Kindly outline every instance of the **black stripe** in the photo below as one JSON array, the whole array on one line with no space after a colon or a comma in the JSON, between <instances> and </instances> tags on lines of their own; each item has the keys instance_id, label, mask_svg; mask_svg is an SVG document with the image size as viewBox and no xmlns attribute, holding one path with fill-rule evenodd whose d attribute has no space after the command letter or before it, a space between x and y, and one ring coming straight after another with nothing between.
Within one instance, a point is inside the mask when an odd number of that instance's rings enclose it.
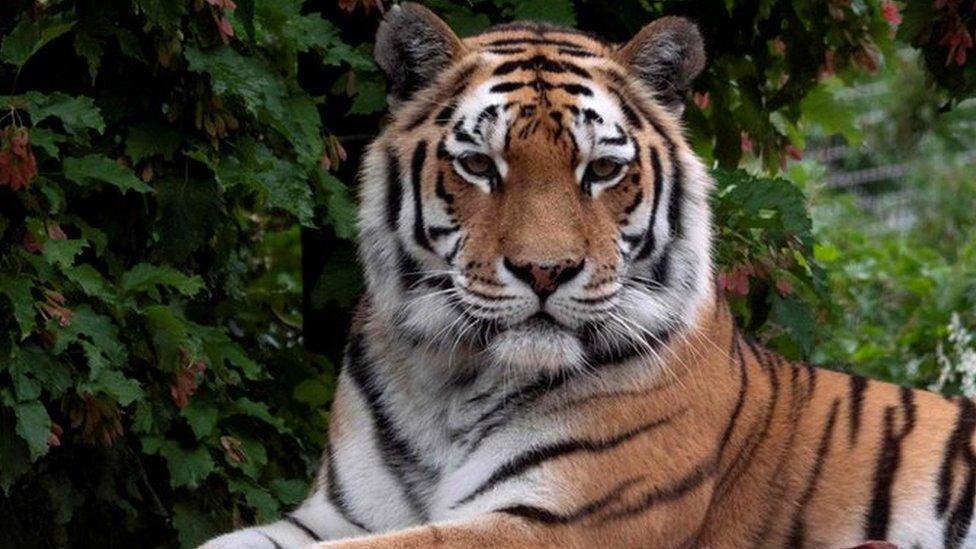
<instances>
[{"instance_id":1,"label":"black stripe","mask_svg":"<svg viewBox=\"0 0 976 549\"><path fill-rule=\"evenodd\" d=\"M450 122L450 120L454 113L456 108L456 102L451 102L439 111L435 118L435 124L439 126L444 126Z\"/></svg>"},{"instance_id":2,"label":"black stripe","mask_svg":"<svg viewBox=\"0 0 976 549\"><path fill-rule=\"evenodd\" d=\"M944 534L944 547L954 549L960 547L967 535L972 521L974 500L976 496L976 457L973 452L971 442L976 426L976 405L968 398L957 398L959 410L955 427L947 441L938 479L939 491L936 507L937 516L944 517L951 503L954 480L954 468L960 460L966 471L966 476L958 502L947 518Z\"/></svg>"},{"instance_id":3,"label":"black stripe","mask_svg":"<svg viewBox=\"0 0 976 549\"><path fill-rule=\"evenodd\" d=\"M487 46L507 46L527 44L541 45L562 46L568 48L585 50L585 46L568 41L544 39L538 38L519 38L499 39L488 43Z\"/></svg>"},{"instance_id":4,"label":"black stripe","mask_svg":"<svg viewBox=\"0 0 976 549\"><path fill-rule=\"evenodd\" d=\"M970 455L969 464L963 490L960 496L960 500L948 519L944 536L944 544L947 549L958 549L967 536L973 516L974 504L976 497L976 464Z\"/></svg>"},{"instance_id":5,"label":"black stripe","mask_svg":"<svg viewBox=\"0 0 976 549\"><path fill-rule=\"evenodd\" d=\"M861 424L861 419L864 401L864 397L869 381L861 376L854 375L849 378L850 385L849 390L849 444L853 447L857 440Z\"/></svg>"},{"instance_id":6,"label":"black stripe","mask_svg":"<svg viewBox=\"0 0 976 549\"><path fill-rule=\"evenodd\" d=\"M642 496L635 502L627 505L601 518L599 522L601 524L614 520L626 519L645 512L660 503L665 503L678 500L693 492L712 476L717 464L712 460L697 465L687 474L668 486L653 489Z\"/></svg>"},{"instance_id":7,"label":"black stripe","mask_svg":"<svg viewBox=\"0 0 976 549\"><path fill-rule=\"evenodd\" d=\"M668 416L660 418L613 437L600 440L572 439L546 445L523 452L510 460L496 470L481 484L466 496L462 497L451 507L454 509L468 503L497 485L547 461L580 452L591 453L599 453L615 448L639 435L644 434L670 423L675 417L683 413L683 410Z\"/></svg>"},{"instance_id":8,"label":"black stripe","mask_svg":"<svg viewBox=\"0 0 976 549\"><path fill-rule=\"evenodd\" d=\"M716 492L722 494L728 486L732 486L752 461L752 456L765 439L768 434L779 398L780 388L780 382L776 371L769 362L763 351L749 338L744 339L754 358L766 372L769 376L770 394L764 417L753 424L748 435L737 453L732 459L717 487Z\"/></svg>"},{"instance_id":9,"label":"black stripe","mask_svg":"<svg viewBox=\"0 0 976 549\"><path fill-rule=\"evenodd\" d=\"M387 150L387 177L386 204L387 224L389 229L393 232L397 232L400 212L402 205L402 183L400 177L399 161L394 150L391 148Z\"/></svg>"},{"instance_id":10,"label":"black stripe","mask_svg":"<svg viewBox=\"0 0 976 549\"><path fill-rule=\"evenodd\" d=\"M560 55L565 55L574 57L585 58L591 58L599 56L594 53L580 49L570 48L560 48L557 50Z\"/></svg>"},{"instance_id":11,"label":"black stripe","mask_svg":"<svg viewBox=\"0 0 976 549\"><path fill-rule=\"evenodd\" d=\"M412 156L411 167L411 180L413 192L414 206L414 237L418 245L429 251L433 252L433 249L428 239L424 228L423 209L423 205L421 193L421 180L424 164L426 160L427 146L427 141L420 141L417 145Z\"/></svg>"},{"instance_id":12,"label":"black stripe","mask_svg":"<svg viewBox=\"0 0 976 549\"><path fill-rule=\"evenodd\" d=\"M533 70L554 73L561 73L570 72L584 78L591 78L589 72L575 64L569 62L552 60L542 55L536 55L530 58L518 60L513 60L502 63L496 67L492 74L494 76L503 76L519 70Z\"/></svg>"},{"instance_id":13,"label":"black stripe","mask_svg":"<svg viewBox=\"0 0 976 549\"><path fill-rule=\"evenodd\" d=\"M601 115L591 108L584 108L582 111L583 116L586 123L591 123L596 122L603 125L604 120ZM573 106L574 110L577 107Z\"/></svg>"},{"instance_id":14,"label":"black stripe","mask_svg":"<svg viewBox=\"0 0 976 549\"><path fill-rule=\"evenodd\" d=\"M634 261L640 261L645 259L651 255L654 250L655 242L654 226L663 188L663 172L658 151L655 147L651 146L650 151L651 166L653 174L653 189L652 206L648 222L648 227L645 233L645 238L642 246Z\"/></svg>"},{"instance_id":15,"label":"black stripe","mask_svg":"<svg viewBox=\"0 0 976 549\"><path fill-rule=\"evenodd\" d=\"M800 548L804 545L806 531L805 518L805 512L816 490L831 443L833 435L833 431L840 405L840 399L836 398L833 403L824 429L822 433L815 460L803 492L798 502L791 530L789 547Z\"/></svg>"},{"instance_id":16,"label":"black stripe","mask_svg":"<svg viewBox=\"0 0 976 549\"><path fill-rule=\"evenodd\" d=\"M623 211L624 216L630 216L640 205L643 200L643 191L639 187L632 201ZM639 176L636 177L639 179Z\"/></svg>"},{"instance_id":17,"label":"black stripe","mask_svg":"<svg viewBox=\"0 0 976 549\"><path fill-rule=\"evenodd\" d=\"M612 490L602 497L588 503L576 510L568 513L557 513L540 507L520 504L504 508L497 511L503 513L546 524L567 524L581 520L595 513L620 500L621 495L629 488L638 482L638 478L632 478L617 484Z\"/></svg>"},{"instance_id":18,"label":"black stripe","mask_svg":"<svg viewBox=\"0 0 976 549\"><path fill-rule=\"evenodd\" d=\"M683 233L681 221L682 221L681 215L683 204L684 180L684 172L683 167L677 155L674 142L666 138L666 142L669 152L669 156L671 163L671 187L670 198L668 208L668 218L669 228L671 236L680 238Z\"/></svg>"},{"instance_id":19,"label":"black stripe","mask_svg":"<svg viewBox=\"0 0 976 549\"><path fill-rule=\"evenodd\" d=\"M554 86L563 90L573 95L581 95L589 97L593 95L593 91L589 87L579 84L559 84Z\"/></svg>"},{"instance_id":20,"label":"black stripe","mask_svg":"<svg viewBox=\"0 0 976 549\"><path fill-rule=\"evenodd\" d=\"M738 364L739 376L739 389L736 403L734 407L728 423L719 440L717 460L721 463L726 449L743 408L749 385L749 377L742 350L740 337L737 330L733 326L732 331L732 341L730 345L730 359Z\"/></svg>"},{"instance_id":21,"label":"black stripe","mask_svg":"<svg viewBox=\"0 0 976 549\"><path fill-rule=\"evenodd\" d=\"M443 171L439 171L437 177L435 187L435 195L449 206L454 205L454 196L447 191L445 185L445 176Z\"/></svg>"},{"instance_id":22,"label":"black stripe","mask_svg":"<svg viewBox=\"0 0 976 549\"><path fill-rule=\"evenodd\" d=\"M623 113L629 124L638 130L643 129L643 122L629 103L619 91L614 88L608 88L612 95L613 95L617 98Z\"/></svg>"},{"instance_id":23,"label":"black stripe","mask_svg":"<svg viewBox=\"0 0 976 549\"><path fill-rule=\"evenodd\" d=\"M953 479L953 466L957 458L964 458L972 452L970 442L976 429L976 407L971 400L964 398L958 398L957 403L959 410L954 428L947 441L942 463L940 467L939 480L939 495L936 506L936 511L939 516L943 516L948 509L951 500Z\"/></svg>"},{"instance_id":24,"label":"black stripe","mask_svg":"<svg viewBox=\"0 0 976 549\"><path fill-rule=\"evenodd\" d=\"M422 281L422 275L420 266L407 253L398 241L396 249L398 268L401 280L401 289L405 291L418 287Z\"/></svg>"},{"instance_id":25,"label":"black stripe","mask_svg":"<svg viewBox=\"0 0 976 549\"><path fill-rule=\"evenodd\" d=\"M284 520L291 524L300 530L304 533L310 538L315 541L322 541L322 537L318 535L315 531L295 517L291 515L284 515Z\"/></svg>"},{"instance_id":26,"label":"black stripe","mask_svg":"<svg viewBox=\"0 0 976 549\"><path fill-rule=\"evenodd\" d=\"M597 347L595 341L602 339L596 337L586 329L582 331L582 335L585 351L585 362L595 367L619 364L631 359L656 350L666 344L674 333L674 328L669 326L655 332L649 332L641 334L639 339L623 342L612 348L607 348L603 346Z\"/></svg>"},{"instance_id":27,"label":"black stripe","mask_svg":"<svg viewBox=\"0 0 976 549\"><path fill-rule=\"evenodd\" d=\"M355 334L350 342L348 350L348 373L362 395L370 412L377 445L384 464L401 487L405 498L412 511L425 523L428 517L427 504L420 495L420 480L434 483L440 474L437 470L425 464L417 452L400 433L387 413L383 401L382 391L375 380L373 371L366 356L365 343L363 334Z\"/></svg>"},{"instance_id":28,"label":"black stripe","mask_svg":"<svg viewBox=\"0 0 976 549\"><path fill-rule=\"evenodd\" d=\"M494 93L505 93L517 90L527 86L529 84L522 82L505 82L493 85L489 90L489 92Z\"/></svg>"},{"instance_id":29,"label":"black stripe","mask_svg":"<svg viewBox=\"0 0 976 549\"><path fill-rule=\"evenodd\" d=\"M915 426L915 414L914 391L903 386L900 390L902 417L903 415L901 428L896 430L896 407L890 406L885 409L884 418L884 431L881 448L875 469L871 504L865 519L865 529L866 539L883 540L887 538L892 500L892 485L901 460L901 447L905 438Z\"/></svg>"},{"instance_id":30,"label":"black stripe","mask_svg":"<svg viewBox=\"0 0 976 549\"><path fill-rule=\"evenodd\" d=\"M521 54L527 51L523 48L508 48L501 47L497 48L490 48L486 50L490 53L501 55L506 55Z\"/></svg>"},{"instance_id":31,"label":"black stripe","mask_svg":"<svg viewBox=\"0 0 976 549\"><path fill-rule=\"evenodd\" d=\"M521 407L531 403L545 394L558 388L571 379L575 374L564 372L554 374L546 373L540 375L533 381L503 395L495 405L480 416L469 426L452 430L449 436L453 441L465 435L474 435L469 437L471 441L467 449L468 456L474 452L494 431L503 426L511 415Z\"/></svg>"},{"instance_id":32,"label":"black stripe","mask_svg":"<svg viewBox=\"0 0 976 549\"><path fill-rule=\"evenodd\" d=\"M431 240L439 240L439 239L459 231L459 225L445 226L432 226L434 225L428 227L427 231L428 235Z\"/></svg>"},{"instance_id":33,"label":"black stripe","mask_svg":"<svg viewBox=\"0 0 976 549\"><path fill-rule=\"evenodd\" d=\"M258 532L265 538L270 541L275 549L283 549L279 542L268 534L264 532Z\"/></svg>"}]
</instances>

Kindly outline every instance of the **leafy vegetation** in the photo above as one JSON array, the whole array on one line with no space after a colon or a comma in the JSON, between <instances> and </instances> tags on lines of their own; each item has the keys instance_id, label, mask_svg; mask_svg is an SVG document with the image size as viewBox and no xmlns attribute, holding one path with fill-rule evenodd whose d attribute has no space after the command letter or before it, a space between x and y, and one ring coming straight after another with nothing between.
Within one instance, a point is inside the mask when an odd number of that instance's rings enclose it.
<instances>
[{"instance_id":1,"label":"leafy vegetation","mask_svg":"<svg viewBox=\"0 0 976 549\"><path fill-rule=\"evenodd\" d=\"M18 546L193 545L216 531L274 517L302 499L322 445L344 327L361 285L353 254L355 169L362 148L380 126L386 87L368 52L384 3L368 0L48 0L0 4L0 181L0 532ZM434 0L426 2L463 35L515 18L544 19L581 27L620 42L661 14L688 14L700 23L709 45L710 65L688 102L687 117L693 146L716 168L719 278L743 327L790 357L851 366L868 374L925 386L939 381L941 355L966 356L963 336L946 340L952 311L965 323L976 317L976 248L966 210L950 199L932 199L928 241L896 234L877 244L864 224L833 220L865 217L842 197L818 193L816 167L801 159L804 148L835 135L883 151L888 134L858 125L841 92L899 60L898 39L920 47L927 67L914 86L928 94L911 104L937 107L893 118L926 125L973 93L972 0L910 0L903 11L891 0L727 1L717 10L713 2ZM956 174L957 189L973 197L972 181ZM827 208L810 220L810 197ZM959 389L959 375L939 387Z\"/></svg>"}]
</instances>

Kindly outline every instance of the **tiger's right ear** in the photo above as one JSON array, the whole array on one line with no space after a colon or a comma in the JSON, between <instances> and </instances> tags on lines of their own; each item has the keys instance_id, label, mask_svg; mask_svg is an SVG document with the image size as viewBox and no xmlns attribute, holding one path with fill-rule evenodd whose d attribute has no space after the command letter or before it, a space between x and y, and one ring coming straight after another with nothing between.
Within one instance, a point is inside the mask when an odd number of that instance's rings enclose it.
<instances>
[{"instance_id":1,"label":"tiger's right ear","mask_svg":"<svg viewBox=\"0 0 976 549\"><path fill-rule=\"evenodd\" d=\"M408 99L417 91L430 83L459 56L463 49L461 41L445 22L428 9L418 4L409 2L392 6L379 26L374 49L374 58L387 77L390 88L388 99L391 108Z\"/></svg>"}]
</instances>

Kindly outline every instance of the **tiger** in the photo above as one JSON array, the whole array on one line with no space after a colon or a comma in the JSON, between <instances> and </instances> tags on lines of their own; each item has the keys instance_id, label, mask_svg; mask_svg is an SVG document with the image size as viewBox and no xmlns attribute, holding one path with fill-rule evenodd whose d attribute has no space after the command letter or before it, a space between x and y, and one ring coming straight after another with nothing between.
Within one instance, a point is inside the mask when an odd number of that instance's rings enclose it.
<instances>
[{"instance_id":1,"label":"tiger","mask_svg":"<svg viewBox=\"0 0 976 549\"><path fill-rule=\"evenodd\" d=\"M377 32L374 58L389 80L390 121L366 151L360 175L359 250L367 288L356 312L331 407L327 449L306 501L279 521L231 532L207 542L203 548L372 548L469 547L836 548L883 540L901 547L976 547L971 524L976 496L975 403L787 361L738 331L718 284L712 257L711 176L682 133L683 104L706 59L704 39L693 21L677 17L656 18L623 45L554 24L516 21L461 39L438 16L419 4L404 3L388 9Z\"/></svg>"}]
</instances>

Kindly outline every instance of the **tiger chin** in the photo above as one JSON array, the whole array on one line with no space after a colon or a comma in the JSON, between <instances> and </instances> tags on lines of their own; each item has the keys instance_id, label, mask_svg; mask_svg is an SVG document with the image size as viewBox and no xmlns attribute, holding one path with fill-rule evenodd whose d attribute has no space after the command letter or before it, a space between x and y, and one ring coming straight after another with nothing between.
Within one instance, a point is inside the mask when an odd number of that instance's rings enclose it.
<instances>
[{"instance_id":1,"label":"tiger chin","mask_svg":"<svg viewBox=\"0 0 976 549\"><path fill-rule=\"evenodd\" d=\"M694 24L678 17L655 20L622 46L577 31L539 23L510 23L462 40L423 6L407 3L391 8L377 34L375 57L389 78L391 121L367 151L361 176L360 253L368 288L355 317L330 416L329 445L306 502L279 521L230 533L205 543L206 548L621 547L851 547L869 540L887 540L902 547L976 547L971 524L976 494L975 404L786 361L738 333L713 277L708 173L689 147L681 128L682 98L706 63L702 39Z\"/></svg>"}]
</instances>

